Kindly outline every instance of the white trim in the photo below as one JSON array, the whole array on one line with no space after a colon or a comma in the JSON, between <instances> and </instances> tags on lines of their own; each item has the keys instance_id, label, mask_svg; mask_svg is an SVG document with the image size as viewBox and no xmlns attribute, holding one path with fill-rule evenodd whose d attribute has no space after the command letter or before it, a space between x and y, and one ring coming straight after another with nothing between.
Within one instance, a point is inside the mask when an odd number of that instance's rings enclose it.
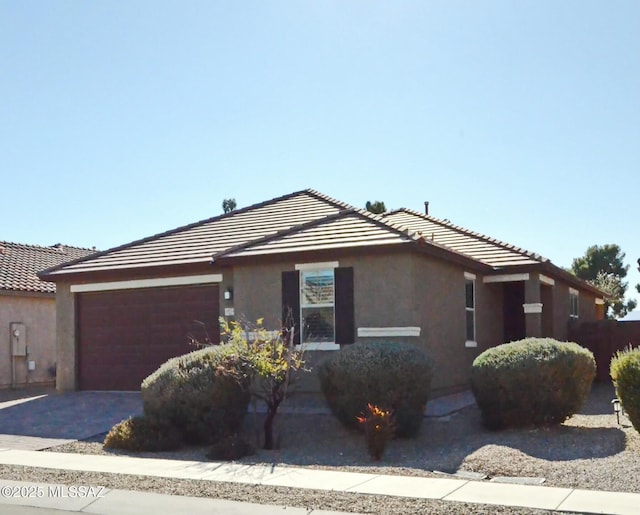
<instances>
[{"instance_id":1,"label":"white trim","mask_svg":"<svg viewBox=\"0 0 640 515\"><path fill-rule=\"evenodd\" d=\"M605 302L604 299L598 298L595 299L595 304L598 305L604 305Z\"/></svg>"},{"instance_id":2,"label":"white trim","mask_svg":"<svg viewBox=\"0 0 640 515\"><path fill-rule=\"evenodd\" d=\"M573 294L574 295L579 296L579 290L575 289L570 287L569 290L569 294Z\"/></svg>"},{"instance_id":3,"label":"white trim","mask_svg":"<svg viewBox=\"0 0 640 515\"><path fill-rule=\"evenodd\" d=\"M304 270L319 270L334 269L339 267L339 261L333 261L331 262L325 262L309 263L295 264L295 270L301 271Z\"/></svg>"},{"instance_id":4,"label":"white trim","mask_svg":"<svg viewBox=\"0 0 640 515\"><path fill-rule=\"evenodd\" d=\"M541 274L539 274L539 277L540 283L551 286L554 286L555 284L555 280L545 275Z\"/></svg>"},{"instance_id":5,"label":"white trim","mask_svg":"<svg viewBox=\"0 0 640 515\"><path fill-rule=\"evenodd\" d=\"M408 336L413 337L420 337L421 328L414 326L407 326L405 327L359 327L357 333L358 337L404 337Z\"/></svg>"},{"instance_id":6,"label":"white trim","mask_svg":"<svg viewBox=\"0 0 640 515\"><path fill-rule=\"evenodd\" d=\"M300 344L295 346L296 350L309 351L319 351L340 350L340 344L329 342L307 342L309 343Z\"/></svg>"},{"instance_id":7,"label":"white trim","mask_svg":"<svg viewBox=\"0 0 640 515\"><path fill-rule=\"evenodd\" d=\"M541 303L526 303L524 304L523 305L524 312L525 314L538 313L542 313L543 309L543 304Z\"/></svg>"},{"instance_id":8,"label":"white trim","mask_svg":"<svg viewBox=\"0 0 640 515\"><path fill-rule=\"evenodd\" d=\"M486 283L513 282L516 281L524 281L529 280L529 273L521 273L519 274L506 274L486 276L483 278L483 282Z\"/></svg>"},{"instance_id":9,"label":"white trim","mask_svg":"<svg viewBox=\"0 0 640 515\"><path fill-rule=\"evenodd\" d=\"M476 279L476 275L472 273L466 272L464 272L464 276L466 280L474 280Z\"/></svg>"},{"instance_id":10,"label":"white trim","mask_svg":"<svg viewBox=\"0 0 640 515\"><path fill-rule=\"evenodd\" d=\"M71 285L70 291L74 293L87 292L93 292L119 290L148 288L172 286L218 283L222 282L223 277L222 274L208 274L204 275L200 275L173 277L131 280L96 283L80 284Z\"/></svg>"},{"instance_id":11,"label":"white trim","mask_svg":"<svg viewBox=\"0 0 640 515\"><path fill-rule=\"evenodd\" d=\"M476 348L477 346L477 342L475 341L471 341L467 340L466 342L465 340L465 347L468 348Z\"/></svg>"}]
</instances>

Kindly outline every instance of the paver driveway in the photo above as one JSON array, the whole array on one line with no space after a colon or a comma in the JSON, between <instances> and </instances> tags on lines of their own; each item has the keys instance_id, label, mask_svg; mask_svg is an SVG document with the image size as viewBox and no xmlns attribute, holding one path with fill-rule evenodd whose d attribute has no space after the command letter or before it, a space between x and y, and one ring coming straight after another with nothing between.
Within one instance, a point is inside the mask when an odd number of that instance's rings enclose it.
<instances>
[{"instance_id":1,"label":"paver driveway","mask_svg":"<svg viewBox=\"0 0 640 515\"><path fill-rule=\"evenodd\" d=\"M116 423L128 417L143 413L140 392L78 392L58 393L52 390L36 394L25 392L23 397L8 401L0 402L0 447L24 448L23 442L29 442L29 437L51 440L52 445L57 440L63 441L84 439L107 431ZM11 442L18 442L14 446Z\"/></svg>"}]
</instances>

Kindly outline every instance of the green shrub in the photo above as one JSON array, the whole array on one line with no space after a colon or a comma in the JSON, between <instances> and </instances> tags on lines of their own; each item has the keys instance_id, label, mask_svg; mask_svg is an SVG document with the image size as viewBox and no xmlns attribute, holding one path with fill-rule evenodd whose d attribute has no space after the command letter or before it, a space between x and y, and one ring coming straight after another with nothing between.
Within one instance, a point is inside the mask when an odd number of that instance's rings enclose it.
<instances>
[{"instance_id":1,"label":"green shrub","mask_svg":"<svg viewBox=\"0 0 640 515\"><path fill-rule=\"evenodd\" d=\"M425 350L411 344L399 343L372 342L349 345L319 365L318 372L322 391L332 412L346 427L361 428L356 418L366 411L369 403L391 409L395 415L396 435L408 437L417 435L423 419L425 406L429 397L432 373L432 363Z\"/></svg>"},{"instance_id":2,"label":"green shrub","mask_svg":"<svg viewBox=\"0 0 640 515\"><path fill-rule=\"evenodd\" d=\"M168 424L152 420L147 417L138 416L124 420L112 427L106 436L104 442L104 448L120 449L138 452L145 451L151 451L153 452L175 450L181 445L181 435L174 427Z\"/></svg>"},{"instance_id":3,"label":"green shrub","mask_svg":"<svg viewBox=\"0 0 640 515\"><path fill-rule=\"evenodd\" d=\"M219 461L233 461L255 454L255 448L237 435L231 435L222 439L215 443L206 455L208 459Z\"/></svg>"},{"instance_id":4,"label":"green shrub","mask_svg":"<svg viewBox=\"0 0 640 515\"><path fill-rule=\"evenodd\" d=\"M579 410L587 398L596 370L595 361L591 352L575 343L539 338L528 338L488 349L475 359L472 366L471 382L476 401L481 410L484 423L490 429L522 426L560 424Z\"/></svg>"},{"instance_id":5,"label":"green shrub","mask_svg":"<svg viewBox=\"0 0 640 515\"><path fill-rule=\"evenodd\" d=\"M635 429L640 432L640 347L634 348L630 347L622 351L618 351L611 361L610 368L610 373L616 390L616 394Z\"/></svg>"},{"instance_id":6,"label":"green shrub","mask_svg":"<svg viewBox=\"0 0 640 515\"><path fill-rule=\"evenodd\" d=\"M238 431L246 413L250 397L250 372L246 355L241 347L229 345L207 347L176 358L171 359L143 381L141 389L144 413L151 418L172 424L182 432L186 441L190 443L203 443L212 442Z\"/></svg>"}]
</instances>

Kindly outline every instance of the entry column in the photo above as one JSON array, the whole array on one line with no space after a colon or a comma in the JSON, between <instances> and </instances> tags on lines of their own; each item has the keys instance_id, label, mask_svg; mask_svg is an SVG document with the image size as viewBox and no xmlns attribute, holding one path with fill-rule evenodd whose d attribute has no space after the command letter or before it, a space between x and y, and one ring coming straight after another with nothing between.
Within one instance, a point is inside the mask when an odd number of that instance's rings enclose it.
<instances>
[{"instance_id":1,"label":"entry column","mask_svg":"<svg viewBox=\"0 0 640 515\"><path fill-rule=\"evenodd\" d=\"M527 337L542 337L542 313L543 305L541 301L541 295L539 274L529 274L529 278L525 282L525 302L523 308L525 315L525 331Z\"/></svg>"}]
</instances>

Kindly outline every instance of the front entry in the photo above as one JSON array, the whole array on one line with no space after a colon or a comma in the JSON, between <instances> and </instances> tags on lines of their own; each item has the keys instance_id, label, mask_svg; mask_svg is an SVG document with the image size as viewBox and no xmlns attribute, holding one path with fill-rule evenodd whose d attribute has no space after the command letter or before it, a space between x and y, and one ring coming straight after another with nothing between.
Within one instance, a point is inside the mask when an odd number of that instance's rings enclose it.
<instances>
[{"instance_id":1,"label":"front entry","mask_svg":"<svg viewBox=\"0 0 640 515\"><path fill-rule=\"evenodd\" d=\"M523 307L525 296L525 285L524 281L517 281L503 283L503 309L504 331L504 342L509 342L519 340L525 338L526 334L525 316Z\"/></svg>"}]
</instances>

